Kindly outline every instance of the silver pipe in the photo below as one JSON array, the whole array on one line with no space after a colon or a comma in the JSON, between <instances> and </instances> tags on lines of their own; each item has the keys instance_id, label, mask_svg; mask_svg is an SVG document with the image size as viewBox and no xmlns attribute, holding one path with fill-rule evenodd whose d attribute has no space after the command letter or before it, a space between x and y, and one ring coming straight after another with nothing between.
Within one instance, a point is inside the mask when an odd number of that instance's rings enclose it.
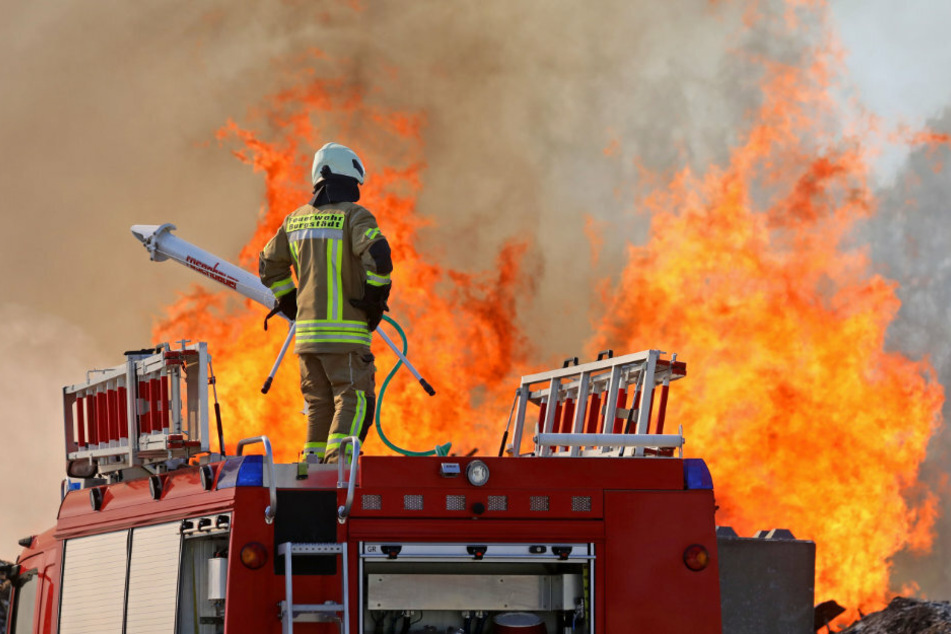
<instances>
[{"instance_id":1,"label":"silver pipe","mask_svg":"<svg viewBox=\"0 0 951 634\"><path fill-rule=\"evenodd\" d=\"M268 436L260 436L240 440L237 446L237 455L242 456L244 446L260 443L264 444L269 490L270 504L265 510L265 520L267 524L273 523L276 513L277 508L276 485L273 470L273 455L270 442Z\"/></svg>"}]
</instances>

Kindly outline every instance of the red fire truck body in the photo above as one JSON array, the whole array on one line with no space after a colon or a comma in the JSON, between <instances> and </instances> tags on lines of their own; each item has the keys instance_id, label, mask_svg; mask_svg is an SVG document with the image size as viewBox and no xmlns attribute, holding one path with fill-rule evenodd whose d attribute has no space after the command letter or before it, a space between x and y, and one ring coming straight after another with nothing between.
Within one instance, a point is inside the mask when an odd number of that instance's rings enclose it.
<instances>
[{"instance_id":1,"label":"red fire truck body","mask_svg":"<svg viewBox=\"0 0 951 634\"><path fill-rule=\"evenodd\" d=\"M144 393L151 371L176 381L211 362L202 346L128 357L124 381L66 387L67 460L92 465L108 482L87 477L83 487L65 493L55 528L30 539L19 559L8 634L129 633L225 634L312 632L366 633L445 632L468 634L523 632L621 634L631 632L713 634L721 631L714 491L703 461L681 457L682 436L661 433L669 382L685 375L685 366L652 350L523 378L516 397L514 440L505 456L358 457L352 465L274 464L266 437L243 440L235 457L209 453L205 442L189 447L175 433L194 439L207 432L185 415L176 424L176 394L198 399L197 382L156 402ZM109 426L109 418L90 413L86 398L123 387L129 389L128 445ZM522 451L523 422L533 403L540 405L532 450ZM166 436L165 456L186 456L189 460L156 462L162 453L141 426ZM168 410L168 430L143 418ZM651 395L659 404L651 433ZM346 442L359 453L358 439ZM263 446L263 454L245 453Z\"/></svg>"}]
</instances>

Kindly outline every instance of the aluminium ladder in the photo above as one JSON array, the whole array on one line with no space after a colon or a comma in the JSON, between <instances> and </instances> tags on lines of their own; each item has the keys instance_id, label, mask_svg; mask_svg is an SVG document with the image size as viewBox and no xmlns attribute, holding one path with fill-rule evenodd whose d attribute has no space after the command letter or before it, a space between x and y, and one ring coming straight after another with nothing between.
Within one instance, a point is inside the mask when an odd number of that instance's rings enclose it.
<instances>
[{"instance_id":1,"label":"aluminium ladder","mask_svg":"<svg viewBox=\"0 0 951 634\"><path fill-rule=\"evenodd\" d=\"M347 543L294 543L288 542L278 545L278 554L284 556L285 581L286 599L279 603L283 634L293 634L293 622L320 622L335 621L341 634L349 634L349 610L348 587L349 583ZM340 555L342 560L342 603L329 601L322 604L294 604L293 599L293 576L292 563L293 555L315 556L332 555Z\"/></svg>"},{"instance_id":2,"label":"aluminium ladder","mask_svg":"<svg viewBox=\"0 0 951 634\"><path fill-rule=\"evenodd\" d=\"M127 352L125 363L111 368L88 371L85 382L63 387L66 452L66 462L89 462L102 475L139 465L147 466L158 465L175 458L185 460L197 454L209 452L208 386L211 381L209 367L211 360L205 343L186 345L188 341L182 341L180 350L173 350L168 343L153 349Z\"/></svg>"},{"instance_id":3,"label":"aluminium ladder","mask_svg":"<svg viewBox=\"0 0 951 634\"><path fill-rule=\"evenodd\" d=\"M350 634L349 601L349 565L347 543L298 543L286 542L278 545L278 554L284 556L285 583L285 600L279 603L282 634L293 634L293 622L324 622L335 621L341 634ZM293 571L292 560L294 554L304 556L341 555L341 566L342 602L328 601L322 604L295 604L293 600ZM338 479L337 488L347 488L347 495L344 504L337 508L337 521L342 524L348 520L353 501L358 470L361 443L357 437L351 436L341 440L340 457L337 466ZM348 445L352 445L352 453L354 459L350 466L349 478L344 480L345 452ZM253 443L260 441L265 442L268 462L270 462L270 445L265 436L241 442ZM272 505L276 503L272 494ZM273 484L273 476L269 480Z\"/></svg>"},{"instance_id":4,"label":"aluminium ladder","mask_svg":"<svg viewBox=\"0 0 951 634\"><path fill-rule=\"evenodd\" d=\"M522 377L516 396L517 410L512 448L515 456L594 456L671 457L676 449L682 457L683 433L664 434L669 383L686 376L686 364L676 361L676 353L669 359L663 359L664 351L649 350L615 358L612 351L601 352L596 361L579 365L576 358L566 361L563 368ZM538 416L533 437L534 450L528 454L520 453L529 402L539 405ZM655 431L651 433L654 400L659 401Z\"/></svg>"}]
</instances>

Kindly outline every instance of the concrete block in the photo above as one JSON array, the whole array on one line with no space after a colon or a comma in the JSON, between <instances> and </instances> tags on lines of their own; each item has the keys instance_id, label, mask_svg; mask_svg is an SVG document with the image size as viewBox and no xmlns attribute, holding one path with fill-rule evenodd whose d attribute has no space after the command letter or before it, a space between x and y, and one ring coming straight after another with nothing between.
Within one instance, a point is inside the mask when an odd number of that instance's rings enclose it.
<instances>
[{"instance_id":1,"label":"concrete block","mask_svg":"<svg viewBox=\"0 0 951 634\"><path fill-rule=\"evenodd\" d=\"M757 532L758 537L748 538L738 537L730 527L717 527L723 634L814 634L815 543L811 541L797 540L788 529L776 529Z\"/></svg>"}]
</instances>

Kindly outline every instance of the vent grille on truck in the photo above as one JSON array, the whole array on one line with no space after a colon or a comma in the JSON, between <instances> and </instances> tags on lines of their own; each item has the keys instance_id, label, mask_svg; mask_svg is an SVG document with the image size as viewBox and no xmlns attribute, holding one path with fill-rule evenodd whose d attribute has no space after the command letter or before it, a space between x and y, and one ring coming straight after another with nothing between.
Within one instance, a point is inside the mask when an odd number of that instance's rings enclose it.
<instances>
[{"instance_id":1,"label":"vent grille on truck","mask_svg":"<svg viewBox=\"0 0 951 634\"><path fill-rule=\"evenodd\" d=\"M530 511L549 511L549 496L530 496Z\"/></svg>"},{"instance_id":2,"label":"vent grille on truck","mask_svg":"<svg viewBox=\"0 0 951 634\"><path fill-rule=\"evenodd\" d=\"M491 511L507 511L507 496L497 496L489 495L488 498L488 503L487 508Z\"/></svg>"}]
</instances>

